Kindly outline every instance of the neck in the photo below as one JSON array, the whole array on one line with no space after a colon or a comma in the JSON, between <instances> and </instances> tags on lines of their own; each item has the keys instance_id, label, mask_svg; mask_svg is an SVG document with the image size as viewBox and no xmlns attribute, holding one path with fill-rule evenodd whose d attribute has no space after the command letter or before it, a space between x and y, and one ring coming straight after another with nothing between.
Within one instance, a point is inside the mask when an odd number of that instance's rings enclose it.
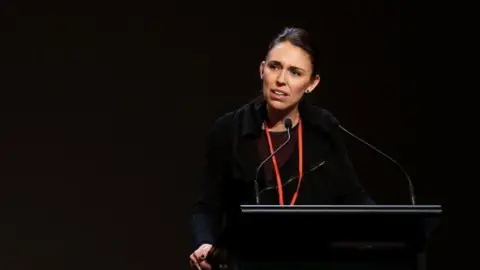
<instances>
[{"instance_id":1,"label":"neck","mask_svg":"<svg viewBox=\"0 0 480 270\"><path fill-rule=\"evenodd\" d=\"M269 129L272 131L282 131L286 130L284 125L285 119L290 118L291 122L292 120L292 125L294 126L298 123L299 119L299 114L298 105L293 108L288 110L281 110L283 111L276 110L267 105L267 110L268 120L267 124Z\"/></svg>"}]
</instances>

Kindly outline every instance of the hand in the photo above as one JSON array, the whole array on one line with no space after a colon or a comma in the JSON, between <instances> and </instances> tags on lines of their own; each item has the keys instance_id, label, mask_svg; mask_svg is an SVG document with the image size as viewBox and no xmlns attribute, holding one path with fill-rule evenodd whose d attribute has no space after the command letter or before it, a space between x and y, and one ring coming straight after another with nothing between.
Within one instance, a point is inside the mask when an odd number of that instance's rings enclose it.
<instances>
[{"instance_id":1,"label":"hand","mask_svg":"<svg viewBox=\"0 0 480 270\"><path fill-rule=\"evenodd\" d=\"M212 244L203 244L196 250L190 255L190 265L191 265L193 269L200 270L210 270L213 268L212 267L206 260L208 253L212 248Z\"/></svg>"}]
</instances>

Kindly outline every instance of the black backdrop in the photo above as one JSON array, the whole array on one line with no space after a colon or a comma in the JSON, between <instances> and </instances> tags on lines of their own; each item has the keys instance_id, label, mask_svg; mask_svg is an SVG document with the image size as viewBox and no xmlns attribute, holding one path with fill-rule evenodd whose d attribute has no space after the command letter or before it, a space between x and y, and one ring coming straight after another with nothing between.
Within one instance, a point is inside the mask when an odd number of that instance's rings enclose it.
<instances>
[{"instance_id":1,"label":"black backdrop","mask_svg":"<svg viewBox=\"0 0 480 270\"><path fill-rule=\"evenodd\" d=\"M424 117L419 102L421 91L416 82L421 72L420 39L415 22L415 6L393 3L301 5L298 12L292 7L274 3L258 16L244 15L257 7L174 4L98 4L86 5L33 3L29 6L9 3L2 10L7 13L2 49L2 71L3 77L0 146L0 196L1 208L0 225L1 269L187 269L190 247L188 221L198 185L197 176L201 169L206 131L216 118L252 99L259 91L258 65L264 56L269 40L285 26L304 26L321 40L321 48L325 55L321 84L312 97L315 102L333 112L343 125L402 163L414 182L418 204L441 204L445 202L443 186L424 176L419 168L425 161L428 152L420 146L418 126ZM399 170L387 160L347 136L347 141L354 164L364 185L379 204L409 204L407 182ZM434 269L443 264L446 256L443 224L433 239L430 249L430 263Z\"/></svg>"}]
</instances>

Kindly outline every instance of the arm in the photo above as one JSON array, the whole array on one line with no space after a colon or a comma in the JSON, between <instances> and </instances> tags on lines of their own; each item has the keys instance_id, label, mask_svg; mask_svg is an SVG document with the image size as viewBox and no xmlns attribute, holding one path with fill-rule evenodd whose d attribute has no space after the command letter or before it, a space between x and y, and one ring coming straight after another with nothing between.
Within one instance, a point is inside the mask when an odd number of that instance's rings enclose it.
<instances>
[{"instance_id":1,"label":"arm","mask_svg":"<svg viewBox=\"0 0 480 270\"><path fill-rule=\"evenodd\" d=\"M200 197L194 206L192 220L193 241L196 248L203 244L215 244L216 231L220 228L223 212L225 185L224 179L228 165L228 136L228 132L225 126L225 121L219 118L215 123L208 135L207 142L206 156L205 154L206 163L204 167L201 182Z\"/></svg>"}]
</instances>

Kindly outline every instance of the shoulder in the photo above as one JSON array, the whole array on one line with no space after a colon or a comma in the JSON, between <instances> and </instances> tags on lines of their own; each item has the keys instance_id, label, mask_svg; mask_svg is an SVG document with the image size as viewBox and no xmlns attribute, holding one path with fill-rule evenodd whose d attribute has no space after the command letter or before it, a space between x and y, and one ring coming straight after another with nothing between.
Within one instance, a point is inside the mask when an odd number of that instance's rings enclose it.
<instances>
[{"instance_id":1,"label":"shoulder","mask_svg":"<svg viewBox=\"0 0 480 270\"><path fill-rule=\"evenodd\" d=\"M257 113L258 108L256 108L257 104L257 100L252 100L254 101L249 102L234 110L229 111L216 118L211 128L211 132L215 133L234 132L240 132L240 130L254 123L252 122L258 117Z\"/></svg>"},{"instance_id":2,"label":"shoulder","mask_svg":"<svg viewBox=\"0 0 480 270\"><path fill-rule=\"evenodd\" d=\"M236 111L230 111L228 112L223 114L215 119L210 129L210 133L221 133L231 129L233 125L236 113Z\"/></svg>"},{"instance_id":3,"label":"shoulder","mask_svg":"<svg viewBox=\"0 0 480 270\"><path fill-rule=\"evenodd\" d=\"M303 113L307 121L313 125L319 127L323 132L330 133L334 133L339 130L339 126L340 124L336 117L327 109L316 105L310 104L305 104L303 108Z\"/></svg>"},{"instance_id":4,"label":"shoulder","mask_svg":"<svg viewBox=\"0 0 480 270\"><path fill-rule=\"evenodd\" d=\"M325 108L319 106L313 105L311 105L311 108L314 113L319 119L321 123L325 125L330 127L335 126L339 124L338 121L331 111L330 111Z\"/></svg>"},{"instance_id":5,"label":"shoulder","mask_svg":"<svg viewBox=\"0 0 480 270\"><path fill-rule=\"evenodd\" d=\"M209 129L208 134L208 140L213 144L225 146L231 142L231 136L234 132L235 124L237 121L239 110L229 111L221 115L215 119Z\"/></svg>"},{"instance_id":6,"label":"shoulder","mask_svg":"<svg viewBox=\"0 0 480 270\"><path fill-rule=\"evenodd\" d=\"M245 116L249 114L249 108L251 108L251 104L246 104L241 107L231 111L226 112L215 119L208 132L207 139L207 143L210 148L225 152L229 151L235 143L238 138L238 135L242 132L242 128L243 124L248 117Z\"/></svg>"}]
</instances>

